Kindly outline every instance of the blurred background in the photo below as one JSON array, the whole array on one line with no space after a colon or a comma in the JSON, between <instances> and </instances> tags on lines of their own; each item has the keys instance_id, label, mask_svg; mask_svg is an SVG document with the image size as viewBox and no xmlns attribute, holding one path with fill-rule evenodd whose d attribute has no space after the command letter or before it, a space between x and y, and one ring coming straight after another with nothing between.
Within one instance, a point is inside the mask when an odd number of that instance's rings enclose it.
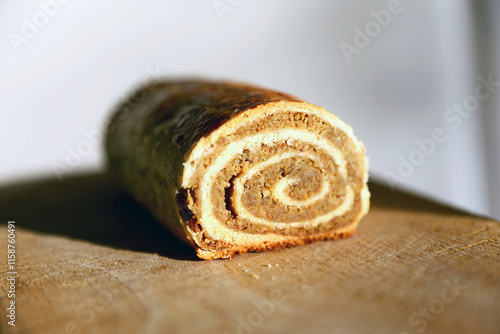
<instances>
[{"instance_id":1,"label":"blurred background","mask_svg":"<svg viewBox=\"0 0 500 334\"><path fill-rule=\"evenodd\" d=\"M432 0L374 0L370 1L328 0L301 1L279 0L213 0L137 1L121 0L95 1L57 0L24 1L4 0L0 4L0 186L23 180L49 176L63 180L84 171L104 169L105 161L102 146L103 125L115 104L145 80L160 76L198 75L241 80L286 92L329 110L353 127L356 135L365 143L370 161L371 177L394 189L405 189L469 211L500 218L500 15L500 1Z\"/></svg>"}]
</instances>

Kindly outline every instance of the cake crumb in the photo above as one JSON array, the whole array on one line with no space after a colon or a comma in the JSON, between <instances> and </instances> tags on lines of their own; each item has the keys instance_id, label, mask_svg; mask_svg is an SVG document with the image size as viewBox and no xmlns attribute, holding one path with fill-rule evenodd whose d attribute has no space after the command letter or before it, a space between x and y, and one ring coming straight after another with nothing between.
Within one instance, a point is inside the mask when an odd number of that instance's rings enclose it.
<instances>
[{"instance_id":1,"label":"cake crumb","mask_svg":"<svg viewBox=\"0 0 500 334\"><path fill-rule=\"evenodd\" d=\"M252 274L252 277L257 280L259 279L259 276L256 274Z\"/></svg>"}]
</instances>

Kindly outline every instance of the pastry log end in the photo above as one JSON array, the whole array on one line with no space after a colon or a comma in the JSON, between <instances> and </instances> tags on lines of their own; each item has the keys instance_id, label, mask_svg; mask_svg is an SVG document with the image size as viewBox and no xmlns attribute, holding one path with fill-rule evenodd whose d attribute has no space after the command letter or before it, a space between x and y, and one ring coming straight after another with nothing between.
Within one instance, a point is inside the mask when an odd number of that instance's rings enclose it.
<instances>
[{"instance_id":1,"label":"pastry log end","mask_svg":"<svg viewBox=\"0 0 500 334\"><path fill-rule=\"evenodd\" d=\"M128 115L116 122L116 130L108 136L108 154L111 168L118 176L119 181L165 225L173 232L193 245L199 257L205 259L229 258L250 251L265 251L300 245L320 240L335 239L352 235L359 221L369 210L368 165L363 144L356 139L351 128L335 116L322 108L283 94L240 84L196 82L163 83L148 91L142 106L133 108L143 110Z\"/></svg>"}]
</instances>

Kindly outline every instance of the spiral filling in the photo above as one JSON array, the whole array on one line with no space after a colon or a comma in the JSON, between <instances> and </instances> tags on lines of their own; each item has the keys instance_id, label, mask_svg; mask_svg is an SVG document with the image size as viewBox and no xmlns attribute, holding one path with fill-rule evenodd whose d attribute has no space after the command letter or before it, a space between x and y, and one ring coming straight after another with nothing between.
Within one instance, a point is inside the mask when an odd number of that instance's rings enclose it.
<instances>
[{"instance_id":1,"label":"spiral filling","mask_svg":"<svg viewBox=\"0 0 500 334\"><path fill-rule=\"evenodd\" d=\"M324 115L299 108L295 110L281 110L277 108L272 112L243 114L239 120L233 120L213 133L192 152L184 166L183 187L187 189L189 208L203 228L203 235L199 241L209 248L217 248L226 243L273 239L272 235L285 236L299 236L320 234L335 228L341 228L355 221L363 210L362 190L366 181L366 170L363 146L353 137L350 127L333 124L331 119L325 119Z\"/></svg>"}]
</instances>

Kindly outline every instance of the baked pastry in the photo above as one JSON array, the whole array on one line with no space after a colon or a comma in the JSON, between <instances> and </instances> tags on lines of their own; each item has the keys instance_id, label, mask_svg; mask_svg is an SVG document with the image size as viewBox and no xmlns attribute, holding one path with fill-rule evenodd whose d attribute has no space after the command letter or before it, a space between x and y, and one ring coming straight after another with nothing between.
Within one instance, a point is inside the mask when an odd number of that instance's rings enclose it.
<instances>
[{"instance_id":1,"label":"baked pastry","mask_svg":"<svg viewBox=\"0 0 500 334\"><path fill-rule=\"evenodd\" d=\"M146 207L164 225L180 238L192 245L201 259L229 258L249 251L264 251L293 246L324 239L336 239L353 234L359 221L369 209L368 166L363 144L356 139L351 128L335 116L322 108L302 101L289 95L245 84L196 80L172 80L152 83L142 87L118 107L109 124L106 143L110 171L131 195Z\"/></svg>"}]
</instances>

